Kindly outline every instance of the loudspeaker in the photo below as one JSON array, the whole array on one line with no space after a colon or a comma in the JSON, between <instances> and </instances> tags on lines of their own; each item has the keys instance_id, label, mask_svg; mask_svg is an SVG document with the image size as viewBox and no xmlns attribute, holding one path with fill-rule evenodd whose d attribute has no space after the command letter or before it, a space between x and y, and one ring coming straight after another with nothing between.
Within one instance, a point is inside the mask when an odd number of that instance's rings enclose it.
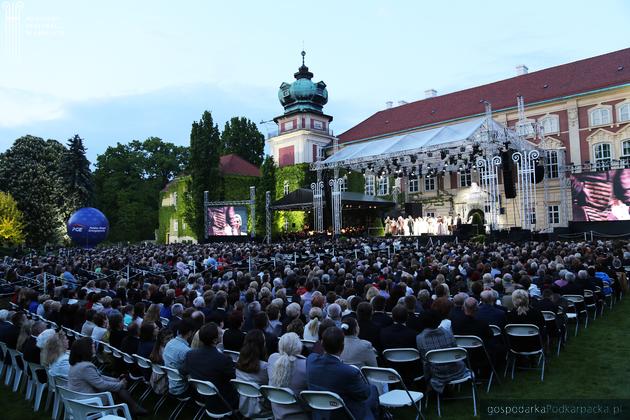
<instances>
[{"instance_id":1,"label":"loudspeaker","mask_svg":"<svg viewBox=\"0 0 630 420\"><path fill-rule=\"evenodd\" d=\"M414 217L418 217L422 216L422 203L417 203L413 202L415 203L405 203L405 213Z\"/></svg>"},{"instance_id":2,"label":"loudspeaker","mask_svg":"<svg viewBox=\"0 0 630 420\"><path fill-rule=\"evenodd\" d=\"M545 174L544 166L541 164L540 164L535 167L535 183L537 184L543 181Z\"/></svg>"},{"instance_id":3,"label":"loudspeaker","mask_svg":"<svg viewBox=\"0 0 630 420\"><path fill-rule=\"evenodd\" d=\"M516 197L516 193L514 180L513 175L513 163L511 158L512 150L502 151L502 169L504 189L505 194L506 198L510 199Z\"/></svg>"}]
</instances>

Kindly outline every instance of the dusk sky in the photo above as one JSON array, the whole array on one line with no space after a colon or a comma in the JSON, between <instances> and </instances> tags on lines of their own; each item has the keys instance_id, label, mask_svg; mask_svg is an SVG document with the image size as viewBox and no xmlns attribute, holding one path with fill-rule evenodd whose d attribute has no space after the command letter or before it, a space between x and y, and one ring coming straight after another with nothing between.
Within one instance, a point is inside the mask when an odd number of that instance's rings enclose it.
<instances>
[{"instance_id":1,"label":"dusk sky","mask_svg":"<svg viewBox=\"0 0 630 420\"><path fill-rule=\"evenodd\" d=\"M384 107L386 101L412 101L424 98L424 90L433 88L442 94L514 76L516 65L525 64L532 71L629 47L630 1L449 1L433 2L407 1L385 2L380 1L258 2L234 1L132 1L0 1L0 153L9 147L17 137L28 134L65 141L76 133L84 137L91 162L110 145L155 136L182 145L188 145L191 122L199 118L204 110L210 110L221 128L231 116L244 116L258 122L271 119L283 112L276 95L281 81L290 82L301 61L300 50L306 48L306 63L315 75L314 81L323 80L328 85L329 101L324 111L335 118L331 127L338 135ZM265 134L274 126L264 123L259 128Z\"/></svg>"}]
</instances>

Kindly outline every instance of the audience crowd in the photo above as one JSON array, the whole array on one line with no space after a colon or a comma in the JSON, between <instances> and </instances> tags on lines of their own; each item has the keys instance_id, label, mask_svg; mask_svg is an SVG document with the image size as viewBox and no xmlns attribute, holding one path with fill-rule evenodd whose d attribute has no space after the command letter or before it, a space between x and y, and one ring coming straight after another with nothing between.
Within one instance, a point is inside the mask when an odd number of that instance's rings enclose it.
<instances>
[{"instance_id":1,"label":"audience crowd","mask_svg":"<svg viewBox=\"0 0 630 420\"><path fill-rule=\"evenodd\" d=\"M449 393L447 382L465 376L471 366L461 362L432 366L423 358L429 350L455 347L455 335L473 335L482 339L492 362L498 369L505 364L506 342L492 328L503 329L508 324L532 324L538 326L542 343L564 339L567 315L572 305L563 295L592 295L597 308L627 289L624 267L630 266L630 247L627 242L598 242L450 243L422 246L406 240L356 238L333 243L311 239L267 245L260 244L152 245L90 250L64 250L44 255L29 254L17 259L5 258L0 267L0 276L16 288L10 299L18 310L0 310L0 342L22 352L25 361L43 365L50 375L66 377L70 389L82 392L110 391L118 402L126 402L135 415L147 414L127 390L131 382L142 374L119 365L102 343L130 355L136 354L168 368L176 369L185 379L175 380L154 374L146 378L155 392L184 397L194 392L185 377L213 382L221 395L207 404L226 404L248 417L269 409L278 420L300 411L300 407L266 406L258 399L239 397L231 379L288 388L298 394L304 390L327 390L339 394L355 418L377 418L379 389L367 382L356 367L383 366L396 368L407 385L418 386L413 379L424 374L423 392ZM420 362L393 364L384 359L382 351L394 348L416 348L421 354ZM61 327L81 333L70 344ZM56 330L44 321L27 319L29 311L60 327ZM550 327L541 311L551 311L558 316ZM489 368L480 361L479 375ZM539 341L523 344L535 348ZM230 352L239 352L236 363Z\"/></svg>"}]
</instances>

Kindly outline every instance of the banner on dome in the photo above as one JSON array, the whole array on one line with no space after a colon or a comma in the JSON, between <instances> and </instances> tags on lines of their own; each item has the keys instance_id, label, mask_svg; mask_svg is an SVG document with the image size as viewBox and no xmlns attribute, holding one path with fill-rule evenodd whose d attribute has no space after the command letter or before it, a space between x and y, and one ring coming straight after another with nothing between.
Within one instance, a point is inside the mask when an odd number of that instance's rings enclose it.
<instances>
[{"instance_id":1,"label":"banner on dome","mask_svg":"<svg viewBox=\"0 0 630 420\"><path fill-rule=\"evenodd\" d=\"M585 172L571 175L573 215L573 221L609 221L630 220L630 169L615 169L607 171Z\"/></svg>"},{"instance_id":2,"label":"banner on dome","mask_svg":"<svg viewBox=\"0 0 630 420\"><path fill-rule=\"evenodd\" d=\"M209 206L207 209L207 222L208 236L242 236L247 235L248 231L247 220L247 208L244 206Z\"/></svg>"}]
</instances>

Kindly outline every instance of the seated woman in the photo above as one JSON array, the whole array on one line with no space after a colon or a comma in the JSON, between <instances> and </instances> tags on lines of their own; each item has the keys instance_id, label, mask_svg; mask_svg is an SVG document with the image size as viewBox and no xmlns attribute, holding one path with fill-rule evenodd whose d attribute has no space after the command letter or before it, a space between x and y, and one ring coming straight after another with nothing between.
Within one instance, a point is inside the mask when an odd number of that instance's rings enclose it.
<instances>
[{"instance_id":1,"label":"seated woman","mask_svg":"<svg viewBox=\"0 0 630 420\"><path fill-rule=\"evenodd\" d=\"M265 336L262 330L256 329L247 333L240 354L236 367L236 379L255 383L259 385L266 385L268 382L267 368L266 355ZM239 401L239 411L246 417L251 417L261 412L262 408L258 399L240 396Z\"/></svg>"},{"instance_id":2,"label":"seated woman","mask_svg":"<svg viewBox=\"0 0 630 420\"><path fill-rule=\"evenodd\" d=\"M142 357L149 358L155 346L156 340L156 336L158 331L155 323L151 322L144 321L141 326L140 329L139 344L138 342L137 354Z\"/></svg>"},{"instance_id":3,"label":"seated woman","mask_svg":"<svg viewBox=\"0 0 630 420\"><path fill-rule=\"evenodd\" d=\"M48 371L51 376L59 376L67 378L70 366L69 363L69 356L67 352L68 348L68 341L66 335L62 332L52 334L46 338L43 332L38 338L38 348L40 345L42 349L41 352L40 357L42 364ZM46 330L45 332L52 331L54 330ZM40 340L44 342L40 344Z\"/></svg>"},{"instance_id":4,"label":"seated woman","mask_svg":"<svg viewBox=\"0 0 630 420\"><path fill-rule=\"evenodd\" d=\"M463 361L448 363L437 365L426 362L426 353L432 350L457 347L454 337L450 330L440 327L443 315L433 309L426 313L425 319L427 328L422 331L416 338L417 347L420 352L423 362L424 377L428 385L436 392L441 394L449 382L463 377L469 373Z\"/></svg>"},{"instance_id":5,"label":"seated woman","mask_svg":"<svg viewBox=\"0 0 630 420\"><path fill-rule=\"evenodd\" d=\"M346 317L342 323L341 328L345 335L344 342L344 348L340 358L346 363L353 365L359 368L366 366L377 367L376 352L369 341L360 339L358 336L359 332L359 327L357 322L354 318Z\"/></svg>"},{"instance_id":6,"label":"seated woman","mask_svg":"<svg viewBox=\"0 0 630 420\"><path fill-rule=\"evenodd\" d=\"M68 375L68 388L73 391L84 393L111 392L115 400L126 403L134 416L139 416L148 414L148 412L136 403L126 389L126 379L122 376L118 378L114 378L102 375L92 362L94 356L93 351L93 342L91 338L85 337L77 340L73 343L69 359L70 367Z\"/></svg>"},{"instance_id":7,"label":"seated woman","mask_svg":"<svg viewBox=\"0 0 630 420\"><path fill-rule=\"evenodd\" d=\"M242 312L238 311L234 311L228 315L226 322L227 329L223 332L222 342L224 350L228 350L240 352L244 342L245 334L241 330L244 321Z\"/></svg>"},{"instance_id":8,"label":"seated woman","mask_svg":"<svg viewBox=\"0 0 630 420\"><path fill-rule=\"evenodd\" d=\"M506 316L507 324L528 324L535 325L539 328L539 333L543 343L546 341L545 320L541 311L529 306L529 296L526 290L518 289L512 293L512 301L514 308L508 312ZM534 351L540 348L540 340L536 338L526 337L522 337L515 343L520 351Z\"/></svg>"},{"instance_id":9,"label":"seated woman","mask_svg":"<svg viewBox=\"0 0 630 420\"><path fill-rule=\"evenodd\" d=\"M271 355L268 360L267 369L269 380L269 385L291 389L296 395L307 389L306 364L306 359L298 357L302 351L302 343L298 335L294 333L287 333L280 337L278 352ZM298 419L297 414L302 413L302 409L298 404L291 406L272 404L274 418L281 420L287 418ZM303 415L304 420L311 417Z\"/></svg>"}]
</instances>

